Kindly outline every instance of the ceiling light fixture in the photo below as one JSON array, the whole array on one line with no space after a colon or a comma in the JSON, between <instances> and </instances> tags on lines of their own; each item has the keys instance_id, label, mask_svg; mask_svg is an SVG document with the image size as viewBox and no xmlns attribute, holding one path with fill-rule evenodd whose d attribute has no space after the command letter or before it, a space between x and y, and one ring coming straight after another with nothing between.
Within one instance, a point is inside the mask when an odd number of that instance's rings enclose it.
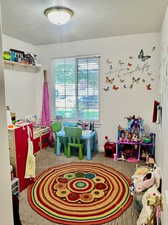
<instances>
[{"instance_id":1,"label":"ceiling light fixture","mask_svg":"<svg viewBox=\"0 0 168 225\"><path fill-rule=\"evenodd\" d=\"M57 25L61 25L65 24L70 20L74 13L71 9L65 7L59 6L54 6L56 7L52 7L45 9L44 13L48 18L50 22Z\"/></svg>"}]
</instances>

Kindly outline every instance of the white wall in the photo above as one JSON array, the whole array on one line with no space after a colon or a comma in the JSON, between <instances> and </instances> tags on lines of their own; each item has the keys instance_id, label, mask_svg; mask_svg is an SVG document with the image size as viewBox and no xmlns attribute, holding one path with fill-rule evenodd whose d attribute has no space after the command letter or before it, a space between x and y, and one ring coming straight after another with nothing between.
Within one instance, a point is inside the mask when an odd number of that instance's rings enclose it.
<instances>
[{"instance_id":1,"label":"white wall","mask_svg":"<svg viewBox=\"0 0 168 225\"><path fill-rule=\"evenodd\" d=\"M6 122L5 98L5 91L4 74L2 64L2 57L0 60L0 119L0 141L1 145L0 158L0 172L1 170L0 177L1 182L0 193L0 225L9 224L7 225L12 225L13 223L13 215L11 193L11 187L10 168L9 155L8 146L8 142L7 138L8 138ZM2 41L1 22L1 6L0 8L0 53L2 56Z\"/></svg>"},{"instance_id":2,"label":"white wall","mask_svg":"<svg viewBox=\"0 0 168 225\"><path fill-rule=\"evenodd\" d=\"M155 128L151 122L152 120L153 101L157 93L157 88L159 72L159 33L151 33L149 34L141 34L107 38L91 40L79 41L69 43L55 44L43 46L39 46L40 59L41 63L47 67L51 73L51 65L52 59L59 57L64 57L81 56L92 55L97 54L101 56L101 68L100 91L100 110L101 108L100 116L100 122L103 124L99 130L99 142L101 149L104 142L104 136L106 135L110 137L115 140L118 125L126 126L126 120L122 119L126 116L134 114L142 116L145 120L145 124L153 130ZM110 92L104 92L103 88L106 86L105 79L109 67L106 61L108 58L112 59L114 68L120 59L127 63L131 62L136 65L139 62L137 58L138 54L141 49L144 49L145 53L152 55L152 59L150 60L151 70L153 75L155 79L154 85L152 91L147 91L142 84L137 85L134 89L124 89L117 91L112 91L112 85L110 85ZM156 46L156 49L153 53L152 50L153 46ZM133 56L132 61L128 60L129 56ZM52 77L50 83L52 88L53 86ZM140 74L134 73L135 77Z\"/></svg>"},{"instance_id":3,"label":"white wall","mask_svg":"<svg viewBox=\"0 0 168 225\"><path fill-rule=\"evenodd\" d=\"M158 158L158 162L162 170L162 175L163 187L162 189L164 197L164 208L163 213L162 223L163 225L167 225L168 217L168 195L167 198L167 204L165 204L166 203L165 198L165 192L168 191L168 178L167 174L168 168L168 153L167 149L168 143L168 9L167 9L163 23L161 35L161 60L160 81L160 96L162 107L163 107L162 124L158 129L158 133L160 137L160 140L158 144L159 149L160 153Z\"/></svg>"},{"instance_id":4,"label":"white wall","mask_svg":"<svg viewBox=\"0 0 168 225\"><path fill-rule=\"evenodd\" d=\"M17 118L19 119L23 118L28 115L37 114L39 115L41 111L42 87L43 76L42 72L39 72L35 73L30 70L12 68L13 67L11 67L8 69L5 68L5 75L6 97L6 104L10 106L11 111L16 113ZM32 52L37 54L38 52L37 48L34 46L30 44L8 36L7 35L3 35L3 50L8 50L12 48L25 51L26 52Z\"/></svg>"},{"instance_id":5,"label":"white wall","mask_svg":"<svg viewBox=\"0 0 168 225\"><path fill-rule=\"evenodd\" d=\"M20 40L9 36L5 34L2 35L3 46L3 50L9 50L11 48L21 50L28 52L31 52L36 53L38 49L37 48L37 47L29 43L24 42Z\"/></svg>"},{"instance_id":6,"label":"white wall","mask_svg":"<svg viewBox=\"0 0 168 225\"><path fill-rule=\"evenodd\" d=\"M39 54L40 61L43 66L46 67L51 75L51 63L53 58L60 57L83 56L96 54L101 56L101 66L100 89L100 120L101 126L98 130L99 136L99 144L101 149L103 148L104 136L106 135L115 140L116 136L117 127L119 124L125 127L126 125L126 121L123 117L133 114L139 115L144 118L146 127L150 127L150 131L155 131L155 126L151 123L152 119L153 101L157 95L157 89L159 69L159 33L152 33L150 34L141 34L107 38L74 42L61 44L38 46L34 46L28 43L3 35L3 49L6 50L10 48L14 48L26 51L30 51ZM42 90L42 84L43 78L42 73L35 73L11 70L5 70L6 100L11 109L12 112L16 112L18 118L22 118L27 115L36 114L40 115L41 110ZM110 91L106 92L102 89L107 86L105 81L106 73L109 69L109 66L106 61L108 58L112 59L114 69L120 59L125 62L131 62L134 66L139 62L137 57L139 52L143 48L145 53L152 55L152 59L148 60L151 67L151 71L155 80L152 84L154 89L151 91L147 91L141 82L132 89L125 89L123 88L117 91L112 90L112 85L109 85ZM50 88L53 90L52 76L50 76ZM134 72L134 77L143 76L143 75ZM128 60L129 56L133 56L133 60ZM153 46L156 46L156 50L152 52Z\"/></svg>"}]
</instances>

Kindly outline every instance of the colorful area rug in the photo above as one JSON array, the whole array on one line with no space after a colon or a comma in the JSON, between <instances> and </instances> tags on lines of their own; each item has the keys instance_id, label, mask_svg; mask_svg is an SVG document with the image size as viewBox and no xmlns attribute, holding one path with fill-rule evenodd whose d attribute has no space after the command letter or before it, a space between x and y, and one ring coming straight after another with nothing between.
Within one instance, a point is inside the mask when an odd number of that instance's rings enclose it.
<instances>
[{"instance_id":1,"label":"colorful area rug","mask_svg":"<svg viewBox=\"0 0 168 225\"><path fill-rule=\"evenodd\" d=\"M30 186L28 190L28 200L31 207L42 216L51 221L62 224L75 225L83 224L86 225L102 224L110 221L120 216L130 205L132 201L132 198L129 191L129 179L119 172L110 167L100 164L79 162L81 163L70 163L57 166L48 169L41 174L36 178L35 183Z\"/></svg>"}]
</instances>

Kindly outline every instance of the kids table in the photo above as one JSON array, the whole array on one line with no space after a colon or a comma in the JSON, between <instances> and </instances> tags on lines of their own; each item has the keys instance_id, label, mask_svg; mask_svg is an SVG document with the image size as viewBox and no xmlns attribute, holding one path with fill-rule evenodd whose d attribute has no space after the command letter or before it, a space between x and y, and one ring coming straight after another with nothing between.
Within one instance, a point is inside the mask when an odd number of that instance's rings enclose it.
<instances>
[{"instance_id":1,"label":"kids table","mask_svg":"<svg viewBox=\"0 0 168 225\"><path fill-rule=\"evenodd\" d=\"M96 132L94 131L90 131L90 132L86 130L87 131L83 131L82 134L81 139L84 140L85 144L84 147L85 145L86 151L86 159L88 160L92 160L92 152L95 152L97 150L96 137ZM57 133L57 142L56 155L60 155L61 153L61 144L60 139L61 137L65 137L65 132L66 131L62 130L61 131Z\"/></svg>"}]
</instances>

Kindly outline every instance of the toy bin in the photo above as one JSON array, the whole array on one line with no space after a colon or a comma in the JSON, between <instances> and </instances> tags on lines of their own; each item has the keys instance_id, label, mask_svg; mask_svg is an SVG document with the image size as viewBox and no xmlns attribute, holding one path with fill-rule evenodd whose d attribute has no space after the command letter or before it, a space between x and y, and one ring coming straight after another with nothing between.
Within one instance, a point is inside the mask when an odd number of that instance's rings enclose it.
<instances>
[{"instance_id":1,"label":"toy bin","mask_svg":"<svg viewBox=\"0 0 168 225\"><path fill-rule=\"evenodd\" d=\"M116 144L114 142L110 142L108 141L104 144L105 156L108 157L114 158L114 154L116 153Z\"/></svg>"}]
</instances>

